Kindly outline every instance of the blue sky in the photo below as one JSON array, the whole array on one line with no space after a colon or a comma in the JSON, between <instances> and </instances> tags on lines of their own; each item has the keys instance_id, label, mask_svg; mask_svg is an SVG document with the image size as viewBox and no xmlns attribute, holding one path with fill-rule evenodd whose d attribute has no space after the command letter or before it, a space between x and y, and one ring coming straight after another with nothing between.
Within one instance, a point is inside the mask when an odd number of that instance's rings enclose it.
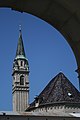
<instances>
[{"instance_id":1,"label":"blue sky","mask_svg":"<svg viewBox=\"0 0 80 120\"><path fill-rule=\"evenodd\" d=\"M0 12L0 111L11 111L12 109L12 69L13 61L15 57L17 45L19 34L19 24L23 25L22 26L22 33L23 39L26 55L29 61L30 73L29 77L30 85L30 102L33 101L35 96L39 94L52 78L56 76L59 72L63 72L74 85L78 88L78 83L77 74L75 71L77 68L76 60L74 55L69 45L61 34L54 28L50 25L44 21L36 17L26 13L20 13L16 11L12 11L11 9L2 9L1 7Z\"/></svg>"}]
</instances>

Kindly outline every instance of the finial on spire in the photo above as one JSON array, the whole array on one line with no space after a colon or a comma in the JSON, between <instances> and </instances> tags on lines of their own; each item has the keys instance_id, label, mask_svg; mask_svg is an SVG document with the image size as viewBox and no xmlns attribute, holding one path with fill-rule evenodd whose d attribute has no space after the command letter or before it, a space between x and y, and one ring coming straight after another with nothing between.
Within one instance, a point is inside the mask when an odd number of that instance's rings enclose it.
<instances>
[{"instance_id":1,"label":"finial on spire","mask_svg":"<svg viewBox=\"0 0 80 120\"><path fill-rule=\"evenodd\" d=\"M21 25L19 25L19 31L21 31Z\"/></svg>"},{"instance_id":2,"label":"finial on spire","mask_svg":"<svg viewBox=\"0 0 80 120\"><path fill-rule=\"evenodd\" d=\"M20 36L22 36L21 25L20 23L19 28Z\"/></svg>"}]
</instances>

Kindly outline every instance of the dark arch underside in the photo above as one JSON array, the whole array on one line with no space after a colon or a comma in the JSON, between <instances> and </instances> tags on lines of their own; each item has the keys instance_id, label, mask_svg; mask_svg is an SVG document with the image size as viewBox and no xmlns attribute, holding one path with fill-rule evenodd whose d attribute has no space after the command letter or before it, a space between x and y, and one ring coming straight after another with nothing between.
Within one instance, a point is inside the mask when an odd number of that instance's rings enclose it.
<instances>
[{"instance_id":1,"label":"dark arch underside","mask_svg":"<svg viewBox=\"0 0 80 120\"><path fill-rule=\"evenodd\" d=\"M11 8L18 11L22 12L26 12L34 15L42 19L47 22L53 26L65 37L72 49L76 58L77 63L78 67L78 72L80 76L80 68L79 70L80 66L80 0L50 0L0 0L0 7L6 7Z\"/></svg>"}]
</instances>

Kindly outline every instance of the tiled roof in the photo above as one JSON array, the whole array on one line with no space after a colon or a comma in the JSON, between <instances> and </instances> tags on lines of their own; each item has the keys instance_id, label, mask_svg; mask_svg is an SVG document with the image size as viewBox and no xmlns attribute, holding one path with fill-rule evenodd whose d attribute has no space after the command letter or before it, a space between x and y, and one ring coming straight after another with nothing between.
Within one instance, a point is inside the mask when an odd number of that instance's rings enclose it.
<instances>
[{"instance_id":1,"label":"tiled roof","mask_svg":"<svg viewBox=\"0 0 80 120\"><path fill-rule=\"evenodd\" d=\"M31 103L29 108L31 108L35 106L35 104L36 100L39 100L39 105L51 104L56 103L80 103L80 93L73 85L67 78L63 73L59 73L56 77L54 77L44 89L36 99L34 102Z\"/></svg>"}]
</instances>

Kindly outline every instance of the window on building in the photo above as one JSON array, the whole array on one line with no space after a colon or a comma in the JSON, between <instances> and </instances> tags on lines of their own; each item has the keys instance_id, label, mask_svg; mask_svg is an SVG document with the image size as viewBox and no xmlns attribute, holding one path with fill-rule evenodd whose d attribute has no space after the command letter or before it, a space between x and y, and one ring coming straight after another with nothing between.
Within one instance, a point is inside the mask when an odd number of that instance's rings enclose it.
<instances>
[{"instance_id":1,"label":"window on building","mask_svg":"<svg viewBox=\"0 0 80 120\"><path fill-rule=\"evenodd\" d=\"M24 85L24 76L21 76L20 79L20 85Z\"/></svg>"}]
</instances>

